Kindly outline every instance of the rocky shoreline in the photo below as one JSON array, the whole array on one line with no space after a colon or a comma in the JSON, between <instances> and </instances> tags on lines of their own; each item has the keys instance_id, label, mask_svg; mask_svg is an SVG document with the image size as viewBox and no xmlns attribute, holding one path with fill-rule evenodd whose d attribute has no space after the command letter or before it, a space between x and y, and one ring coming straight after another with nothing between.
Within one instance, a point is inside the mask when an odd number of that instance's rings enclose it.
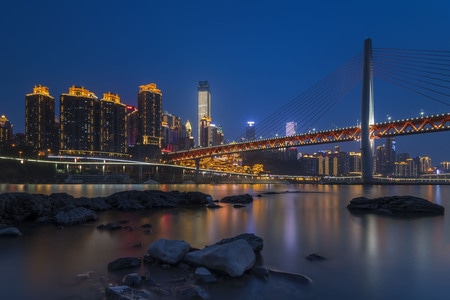
<instances>
[{"instance_id":1,"label":"rocky shoreline","mask_svg":"<svg viewBox=\"0 0 450 300\"><path fill-rule=\"evenodd\" d=\"M0 224L8 224L12 225L24 222L52 223L63 226L80 224L98 220L97 212L112 210L117 210L128 211L161 208L171 208L185 206L200 207L220 201L217 200L213 201L212 197L207 194L199 192L181 192L177 191L165 192L157 190L148 190L144 191L132 190L115 193L109 196L90 198L84 197L76 198L66 193L54 193L49 195L22 193L6 193L0 194ZM251 203L254 198L250 195L246 194L237 196L226 197L222 201L229 203Z\"/></svg>"}]
</instances>

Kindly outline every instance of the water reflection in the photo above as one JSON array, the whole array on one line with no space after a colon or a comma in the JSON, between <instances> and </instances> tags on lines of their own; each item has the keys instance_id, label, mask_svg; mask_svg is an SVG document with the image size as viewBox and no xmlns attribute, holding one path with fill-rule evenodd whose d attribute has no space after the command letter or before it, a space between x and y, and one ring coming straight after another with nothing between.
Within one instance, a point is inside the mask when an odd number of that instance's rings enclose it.
<instances>
[{"instance_id":1,"label":"water reflection","mask_svg":"<svg viewBox=\"0 0 450 300\"><path fill-rule=\"evenodd\" d=\"M59 229L53 226L22 226L23 238L3 240L0 244L0 263L2 267L0 282L14 282L1 287L5 295L19 295L32 285L31 292L53 288L60 281L79 273L91 270L107 275L106 264L121 256L143 256L149 244L159 238L187 240L193 247L201 248L219 240L245 232L252 232L264 239L265 245L262 255L263 264L282 270L304 274L314 279L315 284L309 289L312 299L396 299L400 298L416 299L440 297L440 290L446 287L446 280L450 275L450 227L445 216L407 219L399 219L373 215L352 215L345 209L348 201L358 196L374 197L390 195L413 195L425 198L449 207L450 186L381 186L249 185L163 185L159 186L137 185L0 185L2 191L27 191L46 194L57 192L66 192L75 196L89 196L108 195L124 189L152 189L188 191L200 191L211 194L215 200L229 195L248 193L256 196L253 203L244 208L237 209L227 204L215 210L181 208L134 212L102 212L98 223ZM126 219L135 230L103 231L96 229L96 224L117 221ZM327 261L311 262L305 259L306 255L317 252L327 257ZM152 233L148 234L140 226L147 223L153 224ZM132 247L140 241L145 247ZM280 194L263 194L269 191L274 191Z\"/></svg>"}]
</instances>

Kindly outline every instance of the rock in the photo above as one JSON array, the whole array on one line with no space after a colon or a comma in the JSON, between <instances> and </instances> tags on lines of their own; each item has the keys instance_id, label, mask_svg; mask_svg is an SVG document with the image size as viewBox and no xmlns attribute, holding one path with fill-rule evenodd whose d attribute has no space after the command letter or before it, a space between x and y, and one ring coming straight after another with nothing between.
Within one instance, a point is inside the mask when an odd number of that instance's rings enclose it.
<instances>
[{"instance_id":1,"label":"rock","mask_svg":"<svg viewBox=\"0 0 450 300\"><path fill-rule=\"evenodd\" d=\"M259 253L263 248L264 244L263 243L263 239L251 233L244 233L242 234L241 234L231 238L223 239L215 244L219 245L227 243L240 239L246 240L252 248L255 253Z\"/></svg>"},{"instance_id":2,"label":"rock","mask_svg":"<svg viewBox=\"0 0 450 300\"><path fill-rule=\"evenodd\" d=\"M312 253L312 254L307 255L305 258L309 260L323 260L327 259L325 257L321 255L316 253Z\"/></svg>"},{"instance_id":3,"label":"rock","mask_svg":"<svg viewBox=\"0 0 450 300\"><path fill-rule=\"evenodd\" d=\"M217 204L213 202L208 204L207 203L206 207L212 209L221 208L222 206Z\"/></svg>"},{"instance_id":4,"label":"rock","mask_svg":"<svg viewBox=\"0 0 450 300\"><path fill-rule=\"evenodd\" d=\"M225 203L229 203L248 204L254 201L252 196L248 194L243 194L245 195L239 195L227 196L221 199L221 202Z\"/></svg>"},{"instance_id":5,"label":"rock","mask_svg":"<svg viewBox=\"0 0 450 300\"><path fill-rule=\"evenodd\" d=\"M137 286L142 282L142 278L139 274L135 273L132 273L125 275L122 280L122 283L127 286Z\"/></svg>"},{"instance_id":6,"label":"rock","mask_svg":"<svg viewBox=\"0 0 450 300\"><path fill-rule=\"evenodd\" d=\"M411 196L390 196L386 197L381 197L373 199L369 199L364 197L353 198L347 206L348 210L353 213L374 213L388 215L440 215L444 214L444 207L422 198Z\"/></svg>"},{"instance_id":7,"label":"rock","mask_svg":"<svg viewBox=\"0 0 450 300\"><path fill-rule=\"evenodd\" d=\"M242 208L246 207L246 205L238 204L234 204L233 207L236 208Z\"/></svg>"},{"instance_id":8,"label":"rock","mask_svg":"<svg viewBox=\"0 0 450 300\"><path fill-rule=\"evenodd\" d=\"M209 299L210 296L206 290L199 286L192 284L190 284L186 283L181 285L175 286L172 290L172 294L185 297L189 299L192 298Z\"/></svg>"},{"instance_id":9,"label":"rock","mask_svg":"<svg viewBox=\"0 0 450 300\"><path fill-rule=\"evenodd\" d=\"M251 269L252 273L257 277L262 279L267 280L269 276L269 272L268 268L264 267L255 267Z\"/></svg>"},{"instance_id":10,"label":"rock","mask_svg":"<svg viewBox=\"0 0 450 300\"><path fill-rule=\"evenodd\" d=\"M115 260L109 263L108 264L108 270L110 271L123 269L136 267L140 266L141 262L142 261L138 258L134 257L123 257Z\"/></svg>"},{"instance_id":11,"label":"rock","mask_svg":"<svg viewBox=\"0 0 450 300\"><path fill-rule=\"evenodd\" d=\"M217 280L209 270L203 267L199 267L198 269L197 267L194 273L197 278L205 283L209 283L216 282Z\"/></svg>"},{"instance_id":12,"label":"rock","mask_svg":"<svg viewBox=\"0 0 450 300\"><path fill-rule=\"evenodd\" d=\"M149 246L147 250L149 255L165 263L172 264L176 264L182 260L186 253L190 250L190 246L187 242L180 240L176 240L158 239Z\"/></svg>"},{"instance_id":13,"label":"rock","mask_svg":"<svg viewBox=\"0 0 450 300\"><path fill-rule=\"evenodd\" d=\"M20 236L23 234L15 227L13 227L2 224L0 224L1 225L0 228L0 236L4 236L15 237Z\"/></svg>"},{"instance_id":14,"label":"rock","mask_svg":"<svg viewBox=\"0 0 450 300\"><path fill-rule=\"evenodd\" d=\"M152 228L152 224L147 223L140 226L142 228Z\"/></svg>"},{"instance_id":15,"label":"rock","mask_svg":"<svg viewBox=\"0 0 450 300\"><path fill-rule=\"evenodd\" d=\"M131 299L135 300L146 299L150 299L153 297L152 296L149 292L145 290L141 290L133 289L125 285L121 286L114 286L106 287L105 290L106 299L109 300L126 300Z\"/></svg>"},{"instance_id":16,"label":"rock","mask_svg":"<svg viewBox=\"0 0 450 300\"><path fill-rule=\"evenodd\" d=\"M102 230L108 230L112 231L114 230L118 230L122 229L122 225L115 223L109 223L105 224L101 224L97 226L97 229Z\"/></svg>"},{"instance_id":17,"label":"rock","mask_svg":"<svg viewBox=\"0 0 450 300\"><path fill-rule=\"evenodd\" d=\"M80 224L91 221L96 221L98 218L95 212L89 209L82 207L75 207L77 208L73 208L66 211L60 211L55 215L54 219L57 224L64 225L73 225Z\"/></svg>"},{"instance_id":18,"label":"rock","mask_svg":"<svg viewBox=\"0 0 450 300\"><path fill-rule=\"evenodd\" d=\"M283 272L275 270L269 269L269 274L271 274L287 281L293 281L293 282L305 285L309 285L312 284L312 280L308 277L304 275L300 274Z\"/></svg>"},{"instance_id":19,"label":"rock","mask_svg":"<svg viewBox=\"0 0 450 300\"><path fill-rule=\"evenodd\" d=\"M223 244L217 244L198 250L187 253L185 257L186 262L196 265L203 266L209 269L224 272L233 277L241 276L244 272L252 267L255 262L255 253L249 243L242 239L236 239L238 240Z\"/></svg>"}]
</instances>

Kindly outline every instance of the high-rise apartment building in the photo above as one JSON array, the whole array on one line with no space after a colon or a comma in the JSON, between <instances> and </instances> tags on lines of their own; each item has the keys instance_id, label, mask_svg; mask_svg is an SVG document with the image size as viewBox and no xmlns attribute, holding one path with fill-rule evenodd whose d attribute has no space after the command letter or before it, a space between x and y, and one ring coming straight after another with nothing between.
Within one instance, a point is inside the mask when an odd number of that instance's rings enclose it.
<instances>
[{"instance_id":1,"label":"high-rise apartment building","mask_svg":"<svg viewBox=\"0 0 450 300\"><path fill-rule=\"evenodd\" d=\"M162 121L162 93L153 82L146 85L141 85L138 94L138 111L139 119L138 142L142 145L151 145L161 147Z\"/></svg>"},{"instance_id":2,"label":"high-rise apartment building","mask_svg":"<svg viewBox=\"0 0 450 300\"><path fill-rule=\"evenodd\" d=\"M25 136L27 144L32 146L36 150L44 151L48 153L56 151L58 146L58 129L55 120L55 99L50 95L48 87L40 85L36 85L33 89L33 92L25 96Z\"/></svg>"},{"instance_id":3,"label":"high-rise apartment building","mask_svg":"<svg viewBox=\"0 0 450 300\"><path fill-rule=\"evenodd\" d=\"M62 94L60 98L60 150L83 150L94 151L98 150L98 140L99 136L98 125L98 103L99 101L96 95L83 87L78 87L72 86L67 93Z\"/></svg>"},{"instance_id":4,"label":"high-rise apartment building","mask_svg":"<svg viewBox=\"0 0 450 300\"><path fill-rule=\"evenodd\" d=\"M127 110L126 105L121 103L118 94L113 94L109 92L104 94L99 103L99 112L100 138L99 143L100 147L99 151L108 152L125 153L127 149L127 141L126 118Z\"/></svg>"},{"instance_id":5,"label":"high-rise apartment building","mask_svg":"<svg viewBox=\"0 0 450 300\"><path fill-rule=\"evenodd\" d=\"M197 145L201 146L207 144L207 141L202 141L202 136L205 136L202 133L202 121L204 117L210 120L211 123L211 95L208 81L199 81L197 93L197 113L198 111L197 120L198 131L197 134Z\"/></svg>"}]
</instances>

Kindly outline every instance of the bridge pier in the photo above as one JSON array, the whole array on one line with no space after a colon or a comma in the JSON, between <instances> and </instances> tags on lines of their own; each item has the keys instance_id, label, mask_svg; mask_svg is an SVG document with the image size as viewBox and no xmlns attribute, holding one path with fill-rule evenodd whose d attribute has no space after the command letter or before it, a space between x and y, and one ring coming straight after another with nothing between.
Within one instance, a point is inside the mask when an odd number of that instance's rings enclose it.
<instances>
[{"instance_id":1,"label":"bridge pier","mask_svg":"<svg viewBox=\"0 0 450 300\"><path fill-rule=\"evenodd\" d=\"M372 66L372 43L371 39L366 39L364 42L364 55L362 81L362 92L361 115L361 139L360 143L361 148L362 170L362 180L364 184L369 184L373 182L373 163L374 141L370 139L370 126L374 124L374 100L373 89Z\"/></svg>"},{"instance_id":2,"label":"bridge pier","mask_svg":"<svg viewBox=\"0 0 450 300\"><path fill-rule=\"evenodd\" d=\"M198 183L199 183L200 179L200 171L199 173L200 165L200 158L196 158L195 161L195 182Z\"/></svg>"}]
</instances>

